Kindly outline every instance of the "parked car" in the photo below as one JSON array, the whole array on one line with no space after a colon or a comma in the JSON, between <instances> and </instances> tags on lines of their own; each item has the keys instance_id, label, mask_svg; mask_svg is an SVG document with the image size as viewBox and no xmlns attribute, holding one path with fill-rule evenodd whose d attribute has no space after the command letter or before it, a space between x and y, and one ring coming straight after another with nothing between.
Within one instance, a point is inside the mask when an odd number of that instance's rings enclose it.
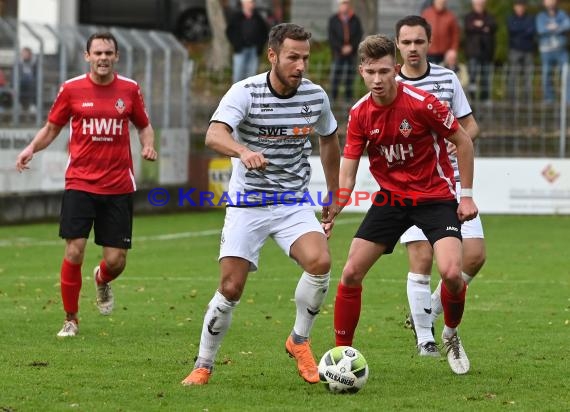
<instances>
[{"instance_id":1,"label":"parked car","mask_svg":"<svg viewBox=\"0 0 570 412\"><path fill-rule=\"evenodd\" d=\"M183 40L192 42L206 40L212 35L206 12L206 0L79 0L79 24L85 24L111 26L117 26L170 31ZM257 5L267 19L271 21L273 6L273 0L256 0ZM225 8L237 7L239 0L225 0L224 4Z\"/></svg>"}]
</instances>

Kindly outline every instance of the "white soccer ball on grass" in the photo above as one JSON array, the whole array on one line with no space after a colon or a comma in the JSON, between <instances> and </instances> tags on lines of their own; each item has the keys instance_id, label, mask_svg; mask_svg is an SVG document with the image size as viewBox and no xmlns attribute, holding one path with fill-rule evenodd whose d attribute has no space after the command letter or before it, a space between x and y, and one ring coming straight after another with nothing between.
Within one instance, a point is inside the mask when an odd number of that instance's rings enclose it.
<instances>
[{"instance_id":1,"label":"white soccer ball on grass","mask_svg":"<svg viewBox=\"0 0 570 412\"><path fill-rule=\"evenodd\" d=\"M320 380L324 384L326 389L334 393L356 393L364 386L368 379L369 371L367 362L363 355L355 348L348 346L338 346L327 351L322 357L319 363L318 368Z\"/></svg>"}]
</instances>

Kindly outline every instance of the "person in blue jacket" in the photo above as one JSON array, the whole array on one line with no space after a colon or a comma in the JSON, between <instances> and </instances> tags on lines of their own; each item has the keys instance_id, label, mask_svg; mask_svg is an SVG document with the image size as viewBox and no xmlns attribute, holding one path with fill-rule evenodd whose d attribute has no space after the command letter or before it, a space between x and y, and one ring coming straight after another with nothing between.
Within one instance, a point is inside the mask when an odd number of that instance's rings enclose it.
<instances>
[{"instance_id":1,"label":"person in blue jacket","mask_svg":"<svg viewBox=\"0 0 570 412\"><path fill-rule=\"evenodd\" d=\"M558 8L558 4L557 0L543 0L544 10L537 14L536 19L536 25L542 70L542 82L543 98L544 102L550 104L554 102L555 95L554 90L553 73L554 69L561 70L563 66L568 64L567 33L570 29L570 18L566 12ZM567 86L566 90L570 92L570 88L566 82Z\"/></svg>"}]
</instances>

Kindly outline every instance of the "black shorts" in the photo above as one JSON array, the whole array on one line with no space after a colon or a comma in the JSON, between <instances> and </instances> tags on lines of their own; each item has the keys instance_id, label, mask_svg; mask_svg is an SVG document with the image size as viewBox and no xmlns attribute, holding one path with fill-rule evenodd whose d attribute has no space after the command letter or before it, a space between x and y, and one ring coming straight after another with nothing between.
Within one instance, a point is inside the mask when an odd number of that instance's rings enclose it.
<instances>
[{"instance_id":1,"label":"black shorts","mask_svg":"<svg viewBox=\"0 0 570 412\"><path fill-rule=\"evenodd\" d=\"M422 229L432 246L438 240L445 237L455 237L461 240L461 224L457 215L458 204L456 200L424 202L414 204L412 200L406 199L403 205L397 202L393 204L382 199L392 199L392 195L385 190L383 195L379 195L378 200L371 206L356 233L355 237L382 244L386 246L385 254L391 253L402 234L410 227L415 225Z\"/></svg>"},{"instance_id":2,"label":"black shorts","mask_svg":"<svg viewBox=\"0 0 570 412\"><path fill-rule=\"evenodd\" d=\"M65 239L88 238L92 227L94 228L96 245L125 249L130 249L131 245L133 214L133 193L117 195L103 195L74 190L65 190L61 207L59 236Z\"/></svg>"}]
</instances>

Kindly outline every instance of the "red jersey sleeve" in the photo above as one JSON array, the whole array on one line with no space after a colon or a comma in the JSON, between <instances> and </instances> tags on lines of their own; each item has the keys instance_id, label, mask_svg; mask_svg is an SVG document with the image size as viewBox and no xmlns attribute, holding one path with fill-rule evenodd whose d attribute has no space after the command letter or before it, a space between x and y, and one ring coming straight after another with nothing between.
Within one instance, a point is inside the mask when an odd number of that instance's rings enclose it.
<instances>
[{"instance_id":1,"label":"red jersey sleeve","mask_svg":"<svg viewBox=\"0 0 570 412\"><path fill-rule=\"evenodd\" d=\"M433 95L429 95L423 102L424 110L422 111L424 119L428 124L432 130L436 132L440 136L445 138L456 133L459 128L459 124L449 107L440 101Z\"/></svg>"},{"instance_id":2,"label":"red jersey sleeve","mask_svg":"<svg viewBox=\"0 0 570 412\"><path fill-rule=\"evenodd\" d=\"M350 110L347 126L346 140L343 152L343 157L350 159L359 159L363 154L368 142L368 139L365 133L360 120L359 115L362 109L364 103Z\"/></svg>"},{"instance_id":3,"label":"red jersey sleeve","mask_svg":"<svg viewBox=\"0 0 570 412\"><path fill-rule=\"evenodd\" d=\"M70 100L68 91L64 84L62 85L56 97L48 115L48 121L59 126L63 126L67 124L72 115L72 106Z\"/></svg>"},{"instance_id":4,"label":"red jersey sleeve","mask_svg":"<svg viewBox=\"0 0 570 412\"><path fill-rule=\"evenodd\" d=\"M150 122L147 114L145 106L143 97L139 86L137 85L133 91L133 106L132 113L130 117L131 122L135 125L138 130L142 129L148 126Z\"/></svg>"}]
</instances>

